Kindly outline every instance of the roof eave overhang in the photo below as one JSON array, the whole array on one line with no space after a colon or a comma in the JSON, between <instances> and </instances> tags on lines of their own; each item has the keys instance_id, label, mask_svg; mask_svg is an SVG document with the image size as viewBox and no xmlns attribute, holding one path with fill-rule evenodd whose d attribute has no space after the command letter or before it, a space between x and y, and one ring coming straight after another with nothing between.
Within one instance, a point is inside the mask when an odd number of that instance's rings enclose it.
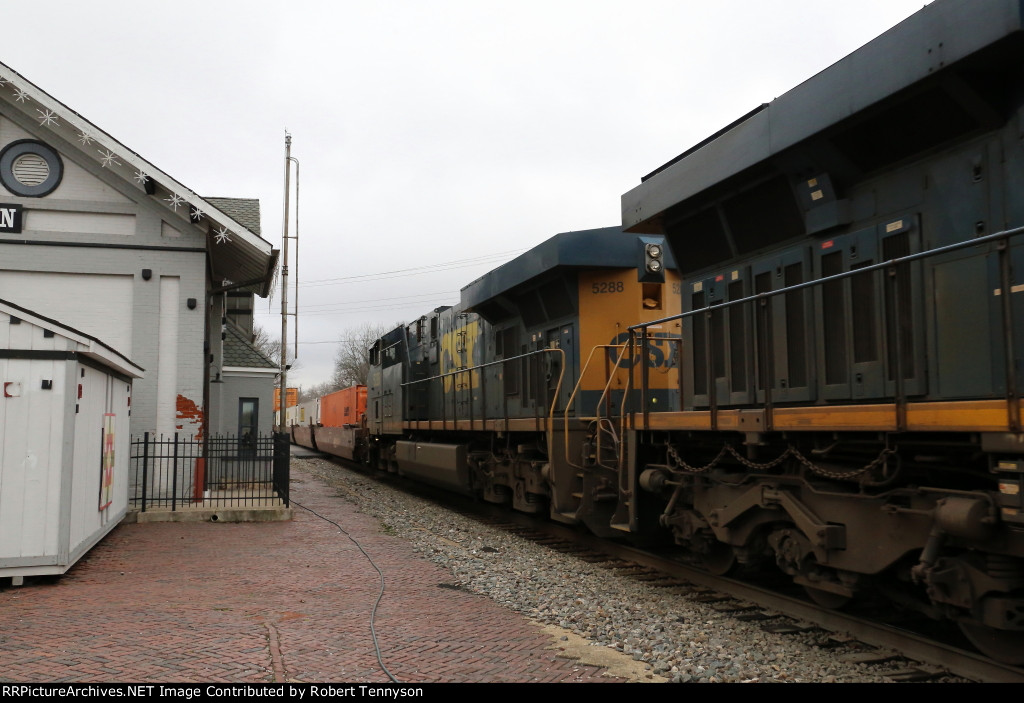
<instances>
[{"instance_id":1,"label":"roof eave overhang","mask_svg":"<svg viewBox=\"0 0 1024 703\"><path fill-rule=\"evenodd\" d=\"M102 167L111 171L165 208L173 217L206 233L208 250L214 259L214 272L218 277L245 280L260 278L265 282L257 290L264 298L269 292L277 260L272 245L175 179L6 65L0 63L0 87L9 87L13 92L12 105L17 104L28 115L34 110L40 127L51 130L68 143L79 142L83 153L94 158Z\"/></svg>"}]
</instances>

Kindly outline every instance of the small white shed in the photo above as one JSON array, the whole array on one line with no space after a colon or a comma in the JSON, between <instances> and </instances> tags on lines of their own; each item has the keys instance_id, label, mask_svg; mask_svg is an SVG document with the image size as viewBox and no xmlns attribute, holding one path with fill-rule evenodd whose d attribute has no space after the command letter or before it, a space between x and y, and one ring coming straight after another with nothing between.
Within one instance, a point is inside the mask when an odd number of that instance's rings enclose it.
<instances>
[{"instance_id":1,"label":"small white shed","mask_svg":"<svg viewBox=\"0 0 1024 703\"><path fill-rule=\"evenodd\" d=\"M0 577L11 577L16 585L27 575L62 574L124 518L127 509L129 476L129 420L132 380L141 377L144 370L98 339L0 299Z\"/></svg>"}]
</instances>

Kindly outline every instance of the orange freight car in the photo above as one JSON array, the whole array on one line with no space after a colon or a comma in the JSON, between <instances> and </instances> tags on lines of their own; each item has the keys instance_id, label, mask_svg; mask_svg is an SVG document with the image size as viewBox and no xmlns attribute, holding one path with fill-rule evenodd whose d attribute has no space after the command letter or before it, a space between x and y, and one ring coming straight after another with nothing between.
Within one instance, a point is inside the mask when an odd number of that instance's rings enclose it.
<instances>
[{"instance_id":1,"label":"orange freight car","mask_svg":"<svg viewBox=\"0 0 1024 703\"><path fill-rule=\"evenodd\" d=\"M342 427L346 425L361 425L361 419L366 410L367 387L363 385L358 385L332 393L321 398L320 425L327 427Z\"/></svg>"},{"instance_id":2,"label":"orange freight car","mask_svg":"<svg viewBox=\"0 0 1024 703\"><path fill-rule=\"evenodd\" d=\"M367 398L367 386L358 385L332 393L321 398L320 403L320 426L313 428L314 440L317 450L355 461L362 461L366 460L367 432L365 425L365 417Z\"/></svg>"},{"instance_id":3,"label":"orange freight car","mask_svg":"<svg viewBox=\"0 0 1024 703\"><path fill-rule=\"evenodd\" d=\"M287 407L293 407L298 405L298 387L288 387L286 395L287 403ZM278 412L280 409L280 388L276 387L274 389L274 412Z\"/></svg>"}]
</instances>

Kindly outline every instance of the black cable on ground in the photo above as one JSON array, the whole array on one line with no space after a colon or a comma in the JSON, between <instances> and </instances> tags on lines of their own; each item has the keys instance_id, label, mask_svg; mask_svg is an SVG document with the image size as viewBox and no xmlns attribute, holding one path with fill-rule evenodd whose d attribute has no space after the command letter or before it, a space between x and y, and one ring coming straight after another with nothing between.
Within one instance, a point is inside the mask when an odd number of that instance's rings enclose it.
<instances>
[{"instance_id":1,"label":"black cable on ground","mask_svg":"<svg viewBox=\"0 0 1024 703\"><path fill-rule=\"evenodd\" d=\"M352 535L345 530L337 523L321 515L315 511L295 501L289 497L289 503L309 512L315 516L337 527L342 534L349 538L352 543L360 550L380 576L380 590L370 616L370 628L374 647L379 665L392 682L398 684L402 683L387 669L383 662L381 653L374 626L374 621L377 609L383 597L385 588L384 574L381 569L377 566L369 555Z\"/></svg>"}]
</instances>

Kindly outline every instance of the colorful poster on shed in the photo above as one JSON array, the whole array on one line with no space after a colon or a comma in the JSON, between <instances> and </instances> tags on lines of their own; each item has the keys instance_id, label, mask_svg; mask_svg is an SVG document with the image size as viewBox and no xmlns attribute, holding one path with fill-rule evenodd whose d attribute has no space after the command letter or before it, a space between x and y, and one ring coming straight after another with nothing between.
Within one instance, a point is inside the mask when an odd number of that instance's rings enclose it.
<instances>
[{"instance_id":1,"label":"colorful poster on shed","mask_svg":"<svg viewBox=\"0 0 1024 703\"><path fill-rule=\"evenodd\" d=\"M113 494L115 455L114 451L115 423L115 414L107 412L104 416L104 426L102 452L100 492L99 501L99 510L102 511L111 505Z\"/></svg>"}]
</instances>

